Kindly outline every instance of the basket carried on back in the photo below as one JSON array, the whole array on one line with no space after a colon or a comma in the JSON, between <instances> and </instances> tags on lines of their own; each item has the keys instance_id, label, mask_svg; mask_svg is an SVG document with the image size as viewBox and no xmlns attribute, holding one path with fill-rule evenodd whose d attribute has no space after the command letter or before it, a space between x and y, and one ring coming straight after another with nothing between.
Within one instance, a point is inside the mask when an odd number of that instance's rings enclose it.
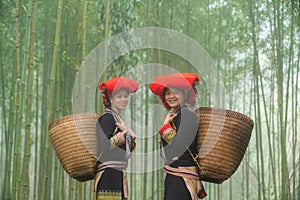
<instances>
[{"instance_id":1,"label":"basket carried on back","mask_svg":"<svg viewBox=\"0 0 300 200\"><path fill-rule=\"evenodd\" d=\"M209 107L201 107L196 112L199 117L198 140L198 146L200 171L201 179L204 181L215 183L221 183L227 179L236 171L242 160L250 139L253 126L253 120L245 115L231 110Z\"/></svg>"},{"instance_id":2,"label":"basket carried on back","mask_svg":"<svg viewBox=\"0 0 300 200\"><path fill-rule=\"evenodd\" d=\"M51 141L53 145L57 155L63 167L68 174L73 178L81 182L93 179L96 173L98 150L97 144L96 127L96 123L100 115L93 113L81 113L79 114L74 114L62 117L54 121L49 125L50 137Z\"/></svg>"}]
</instances>

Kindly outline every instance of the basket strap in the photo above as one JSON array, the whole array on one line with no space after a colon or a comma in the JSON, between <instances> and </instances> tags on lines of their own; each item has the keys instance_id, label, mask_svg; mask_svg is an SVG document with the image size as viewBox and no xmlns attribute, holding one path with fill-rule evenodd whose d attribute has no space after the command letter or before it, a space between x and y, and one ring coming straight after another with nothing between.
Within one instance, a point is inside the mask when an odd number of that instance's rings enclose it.
<instances>
[{"instance_id":1,"label":"basket strap","mask_svg":"<svg viewBox=\"0 0 300 200\"><path fill-rule=\"evenodd\" d=\"M105 113L107 113L111 114L116 122L120 122L119 116L112 110L110 109L106 109Z\"/></svg>"},{"instance_id":2,"label":"basket strap","mask_svg":"<svg viewBox=\"0 0 300 200\"><path fill-rule=\"evenodd\" d=\"M200 166L198 161L199 157L196 153L194 156L190 149L188 146L187 149L190 155L197 166L198 166L198 167L200 171Z\"/></svg>"},{"instance_id":3,"label":"basket strap","mask_svg":"<svg viewBox=\"0 0 300 200\"><path fill-rule=\"evenodd\" d=\"M125 159L128 160L131 156L131 151L133 143L133 142L130 135L129 136L129 132L125 137L126 149ZM124 123L121 117L111 109L107 108L105 112L108 113L110 113L113 117L115 121L116 122L120 122ZM113 134L114 136L116 133L118 128L117 126Z\"/></svg>"}]
</instances>

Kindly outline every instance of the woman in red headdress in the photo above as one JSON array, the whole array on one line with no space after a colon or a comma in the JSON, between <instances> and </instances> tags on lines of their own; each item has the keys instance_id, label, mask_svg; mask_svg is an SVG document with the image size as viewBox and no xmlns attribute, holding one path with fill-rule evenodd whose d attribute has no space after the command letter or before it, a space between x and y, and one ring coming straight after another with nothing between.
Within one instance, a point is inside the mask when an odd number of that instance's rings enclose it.
<instances>
[{"instance_id":1,"label":"woman in red headdress","mask_svg":"<svg viewBox=\"0 0 300 200\"><path fill-rule=\"evenodd\" d=\"M133 80L125 77L116 77L105 82L100 83L98 86L102 93L102 100L106 110L104 114L99 119L97 125L97 131L99 150L100 154L98 159L99 163L96 175L94 181L94 190L97 192L96 197L97 200L103 200L110 199L119 200L128 198L127 184L125 171L127 167L127 163L132 151L135 147L135 134L124 122L120 115L121 112L127 107L130 94L136 92L139 86L139 84Z\"/></svg>"},{"instance_id":2,"label":"woman in red headdress","mask_svg":"<svg viewBox=\"0 0 300 200\"><path fill-rule=\"evenodd\" d=\"M204 198L206 194L198 173L196 157L198 155L197 148L198 119L194 112L191 109L195 104L197 93L196 86L199 82L198 74L186 73L178 73L157 77L149 86L150 90L155 94L159 96L164 106L168 111L162 126L158 131L161 136L161 146L162 156L165 160L164 170L166 173L165 183L164 200L172 200L176 199L193 200L200 198Z\"/></svg>"}]
</instances>

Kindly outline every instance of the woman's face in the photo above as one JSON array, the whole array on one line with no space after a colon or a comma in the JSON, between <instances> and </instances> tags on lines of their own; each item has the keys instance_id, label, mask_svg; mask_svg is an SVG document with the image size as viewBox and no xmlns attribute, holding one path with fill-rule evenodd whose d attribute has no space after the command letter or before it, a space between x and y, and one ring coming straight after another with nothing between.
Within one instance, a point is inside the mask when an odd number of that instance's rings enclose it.
<instances>
[{"instance_id":1,"label":"woman's face","mask_svg":"<svg viewBox=\"0 0 300 200\"><path fill-rule=\"evenodd\" d=\"M165 92L165 99L168 105L173 109L177 109L182 105L184 105L185 99L185 95L183 91L179 89L173 88L167 88Z\"/></svg>"},{"instance_id":2,"label":"woman's face","mask_svg":"<svg viewBox=\"0 0 300 200\"><path fill-rule=\"evenodd\" d=\"M125 89L121 89L119 90L114 92L112 96L111 97L111 108L117 112L119 112L125 109L127 106L129 99L129 92Z\"/></svg>"}]
</instances>

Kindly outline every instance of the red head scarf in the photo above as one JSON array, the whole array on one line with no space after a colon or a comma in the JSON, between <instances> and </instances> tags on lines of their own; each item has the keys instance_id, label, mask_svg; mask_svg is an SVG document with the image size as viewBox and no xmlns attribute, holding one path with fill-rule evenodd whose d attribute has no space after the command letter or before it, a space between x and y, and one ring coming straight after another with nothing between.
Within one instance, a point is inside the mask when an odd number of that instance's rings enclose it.
<instances>
[{"instance_id":1,"label":"red head scarf","mask_svg":"<svg viewBox=\"0 0 300 200\"><path fill-rule=\"evenodd\" d=\"M116 91L121 89L125 89L129 91L129 93L133 93L136 92L139 86L139 84L135 81L129 78L124 77L120 76L122 77L116 77L109 80L105 82L101 82L98 86L102 93L102 100L105 107L110 107L109 96L113 94L115 90Z\"/></svg>"},{"instance_id":2,"label":"red head scarf","mask_svg":"<svg viewBox=\"0 0 300 200\"><path fill-rule=\"evenodd\" d=\"M123 77L115 77L105 82L101 82L98 86L99 89L103 91L102 92L108 93L110 95L114 93L112 92L122 89L127 89L130 93L134 93L138 89L139 85L137 82L129 78Z\"/></svg>"},{"instance_id":3,"label":"red head scarf","mask_svg":"<svg viewBox=\"0 0 300 200\"><path fill-rule=\"evenodd\" d=\"M199 82L200 80L197 74L191 73L175 73L177 74L172 74L156 77L155 79L149 86L150 89L154 94L159 96L165 108L169 110L170 108L165 99L165 89L168 88L177 88L186 91L188 94L188 103L193 106L195 104L197 92L195 86L200 83Z\"/></svg>"}]
</instances>

